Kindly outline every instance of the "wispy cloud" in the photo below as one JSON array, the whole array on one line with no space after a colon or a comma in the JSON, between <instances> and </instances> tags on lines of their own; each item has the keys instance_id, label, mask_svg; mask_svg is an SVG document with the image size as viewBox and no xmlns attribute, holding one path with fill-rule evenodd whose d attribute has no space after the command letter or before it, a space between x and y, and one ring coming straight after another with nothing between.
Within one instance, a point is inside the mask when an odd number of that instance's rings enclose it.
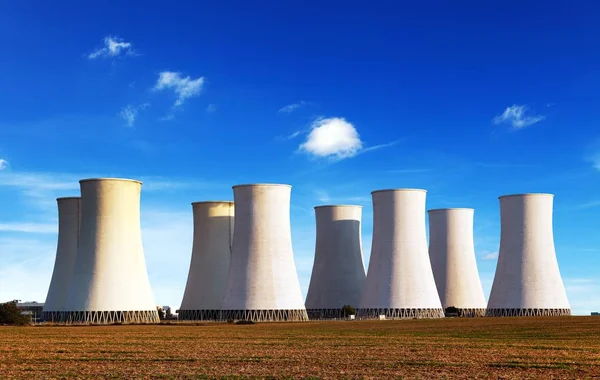
<instances>
[{"instance_id":1,"label":"wispy cloud","mask_svg":"<svg viewBox=\"0 0 600 380\"><path fill-rule=\"evenodd\" d=\"M539 167L539 165L523 164L498 163L489 163L479 162L475 164L475 165L479 167L492 169L493 168L502 169L523 168L534 168Z\"/></svg>"},{"instance_id":2,"label":"wispy cloud","mask_svg":"<svg viewBox=\"0 0 600 380\"><path fill-rule=\"evenodd\" d=\"M536 115L533 113L529 113L529 108L525 105L513 105L506 108L502 114L497 116L493 120L494 124L508 123L512 125L513 129L518 130L537 123L545 119L545 116L540 115Z\"/></svg>"},{"instance_id":3,"label":"wispy cloud","mask_svg":"<svg viewBox=\"0 0 600 380\"><path fill-rule=\"evenodd\" d=\"M205 80L204 76L194 79L189 76L183 76L178 72L164 71L159 73L159 77L153 89L154 91L171 90L178 96L174 104L174 107L179 107L188 99L199 95L203 87Z\"/></svg>"},{"instance_id":4,"label":"wispy cloud","mask_svg":"<svg viewBox=\"0 0 600 380\"><path fill-rule=\"evenodd\" d=\"M87 58L91 60L99 58L114 58L118 57L122 55L135 55L135 51L133 50L133 46L131 42L127 42L122 39L118 37L110 36L106 36L104 39L104 46L88 54Z\"/></svg>"},{"instance_id":5,"label":"wispy cloud","mask_svg":"<svg viewBox=\"0 0 600 380\"><path fill-rule=\"evenodd\" d=\"M344 118L333 117L331 118L319 118L312 123L311 130L304 143L299 146L299 150L316 157L328 157L341 159L355 156L363 147L363 143L354 125L345 120Z\"/></svg>"},{"instance_id":6,"label":"wispy cloud","mask_svg":"<svg viewBox=\"0 0 600 380\"><path fill-rule=\"evenodd\" d=\"M351 202L354 203L370 203L372 199L368 196L343 195L331 196L327 190L321 189L315 189L314 194L317 200L322 203L332 203L339 204Z\"/></svg>"},{"instance_id":7,"label":"wispy cloud","mask_svg":"<svg viewBox=\"0 0 600 380\"><path fill-rule=\"evenodd\" d=\"M206 112L209 113L213 113L217 111L217 108L215 104L209 104L206 109Z\"/></svg>"},{"instance_id":8,"label":"wispy cloud","mask_svg":"<svg viewBox=\"0 0 600 380\"><path fill-rule=\"evenodd\" d=\"M0 223L0 231L9 232L35 233L42 234L53 233L57 233L57 225L54 223Z\"/></svg>"},{"instance_id":9,"label":"wispy cloud","mask_svg":"<svg viewBox=\"0 0 600 380\"><path fill-rule=\"evenodd\" d=\"M374 146L366 147L359 152L360 154L369 152L393 146L400 142L400 140L396 140L388 143L375 145Z\"/></svg>"},{"instance_id":10,"label":"wispy cloud","mask_svg":"<svg viewBox=\"0 0 600 380\"><path fill-rule=\"evenodd\" d=\"M409 168L407 169L403 169L389 170L387 171L388 173L399 174L420 173L433 171L431 170L433 169L423 168Z\"/></svg>"},{"instance_id":11,"label":"wispy cloud","mask_svg":"<svg viewBox=\"0 0 600 380\"><path fill-rule=\"evenodd\" d=\"M162 121L170 121L174 119L175 117L176 116L172 113L170 113L165 116L160 118L159 120Z\"/></svg>"},{"instance_id":12,"label":"wispy cloud","mask_svg":"<svg viewBox=\"0 0 600 380\"><path fill-rule=\"evenodd\" d=\"M296 103L286 105L278 110L278 113L290 113L300 108L305 106L312 105L312 102L305 101L301 101Z\"/></svg>"},{"instance_id":13,"label":"wispy cloud","mask_svg":"<svg viewBox=\"0 0 600 380\"><path fill-rule=\"evenodd\" d=\"M9 162L8 161L4 159L0 159L0 170L3 170L8 168L9 164Z\"/></svg>"},{"instance_id":14,"label":"wispy cloud","mask_svg":"<svg viewBox=\"0 0 600 380\"><path fill-rule=\"evenodd\" d=\"M494 260L498 259L498 257L499 253L496 251L484 251L482 254L482 259L485 260Z\"/></svg>"},{"instance_id":15,"label":"wispy cloud","mask_svg":"<svg viewBox=\"0 0 600 380\"><path fill-rule=\"evenodd\" d=\"M326 191L321 189L317 189L316 191L315 189L315 195L318 201L323 203L327 203L331 202L331 199L329 195Z\"/></svg>"},{"instance_id":16,"label":"wispy cloud","mask_svg":"<svg viewBox=\"0 0 600 380\"><path fill-rule=\"evenodd\" d=\"M140 110L144 110L146 108L151 104L145 103L138 106L128 105L122 108L120 112L119 111L119 116L123 119L128 127L134 127L138 114Z\"/></svg>"},{"instance_id":17,"label":"wispy cloud","mask_svg":"<svg viewBox=\"0 0 600 380\"><path fill-rule=\"evenodd\" d=\"M565 277L563 283L564 281L565 288L573 314L578 315L589 315L591 311L600 311L600 281L596 278L577 278Z\"/></svg>"},{"instance_id":18,"label":"wispy cloud","mask_svg":"<svg viewBox=\"0 0 600 380\"><path fill-rule=\"evenodd\" d=\"M288 140L293 139L299 136L302 132L303 131L296 131L291 134L287 136L287 138Z\"/></svg>"},{"instance_id":19,"label":"wispy cloud","mask_svg":"<svg viewBox=\"0 0 600 380\"><path fill-rule=\"evenodd\" d=\"M78 196L80 188L79 180L86 178L122 177L116 173L48 173L26 172L7 172L0 172L0 188L11 188L27 200L29 205L53 214L56 209L56 198L66 196ZM143 181L143 192L159 192L212 187L225 185L207 181L160 177L156 176L140 176L135 179Z\"/></svg>"},{"instance_id":20,"label":"wispy cloud","mask_svg":"<svg viewBox=\"0 0 600 380\"><path fill-rule=\"evenodd\" d=\"M595 200L597 201L592 201L580 204L574 207L574 209L586 209L598 207L600 206L600 200Z\"/></svg>"}]
</instances>

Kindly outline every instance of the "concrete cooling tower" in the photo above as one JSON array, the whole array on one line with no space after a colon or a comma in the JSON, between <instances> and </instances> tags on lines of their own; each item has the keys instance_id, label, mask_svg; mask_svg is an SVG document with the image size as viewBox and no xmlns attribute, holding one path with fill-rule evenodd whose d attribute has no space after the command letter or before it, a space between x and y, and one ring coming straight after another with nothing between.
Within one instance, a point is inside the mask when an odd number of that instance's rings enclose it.
<instances>
[{"instance_id":1,"label":"concrete cooling tower","mask_svg":"<svg viewBox=\"0 0 600 380\"><path fill-rule=\"evenodd\" d=\"M486 303L478 272L475 255L473 233L473 224L474 210L469 208L454 208L450 209L439 209L429 210L429 255L438 292L443 308L453 307L457 308L459 316L466 317L485 316Z\"/></svg>"},{"instance_id":2,"label":"concrete cooling tower","mask_svg":"<svg viewBox=\"0 0 600 380\"><path fill-rule=\"evenodd\" d=\"M486 316L559 316L572 315L560 273L556 257L553 237L552 216L553 194L519 194L500 196L501 226L501 238L498 262L487 308Z\"/></svg>"},{"instance_id":3,"label":"concrete cooling tower","mask_svg":"<svg viewBox=\"0 0 600 380\"><path fill-rule=\"evenodd\" d=\"M381 190L372 192L374 218L372 247L367 276L362 294L358 318L378 318L381 314L390 319L405 318L440 318L445 316L437 291L428 254L425 223L425 208L426 190L396 189L394 190Z\"/></svg>"},{"instance_id":4,"label":"concrete cooling tower","mask_svg":"<svg viewBox=\"0 0 600 380\"><path fill-rule=\"evenodd\" d=\"M361 238L361 223L362 207L349 205L315 206L316 224L316 236L315 259L305 305L310 319L335 319L343 317L342 308L345 304L357 308L359 304L361 291L366 276L363 262Z\"/></svg>"},{"instance_id":5,"label":"concrete cooling tower","mask_svg":"<svg viewBox=\"0 0 600 380\"><path fill-rule=\"evenodd\" d=\"M66 197L57 199L58 209L58 240L54 268L48 292L42 314L42 319L48 322L60 322L64 311L70 283L73 273L77 251L79 235L80 207L80 197Z\"/></svg>"},{"instance_id":6,"label":"concrete cooling tower","mask_svg":"<svg viewBox=\"0 0 600 380\"><path fill-rule=\"evenodd\" d=\"M142 242L140 223L140 202L141 182L132 180L104 178L81 180L81 222L79 243L73 278L67 300L65 317L67 323L92 323L96 324L121 323L147 323L158 322L159 318L147 274Z\"/></svg>"},{"instance_id":7,"label":"concrete cooling tower","mask_svg":"<svg viewBox=\"0 0 600 380\"><path fill-rule=\"evenodd\" d=\"M186 286L180 310L178 312L179 320L219 320L227 283L227 276L231 253L234 222L234 202L192 202L194 222L194 232L191 262Z\"/></svg>"},{"instance_id":8,"label":"concrete cooling tower","mask_svg":"<svg viewBox=\"0 0 600 380\"><path fill-rule=\"evenodd\" d=\"M291 186L271 184L234 185L235 218L233 243L222 315L223 319L263 321L300 321L308 319L301 292L293 256L290 225L290 206Z\"/></svg>"}]
</instances>

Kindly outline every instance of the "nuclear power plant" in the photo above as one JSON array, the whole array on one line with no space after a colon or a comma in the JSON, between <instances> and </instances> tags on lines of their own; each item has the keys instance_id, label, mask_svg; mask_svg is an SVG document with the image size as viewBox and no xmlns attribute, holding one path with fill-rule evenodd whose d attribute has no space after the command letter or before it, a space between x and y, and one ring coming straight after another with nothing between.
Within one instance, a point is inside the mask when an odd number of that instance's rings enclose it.
<instances>
[{"instance_id":1,"label":"nuclear power plant","mask_svg":"<svg viewBox=\"0 0 600 380\"><path fill-rule=\"evenodd\" d=\"M571 311L558 266L554 245L552 221L553 194L524 194L500 196L501 230L501 238L498 262L486 312L486 316L557 316L570 315Z\"/></svg>"},{"instance_id":2,"label":"nuclear power plant","mask_svg":"<svg viewBox=\"0 0 600 380\"><path fill-rule=\"evenodd\" d=\"M232 320L269 321L299 321L346 318L344 306L357 307L357 319L441 318L445 316L444 309L454 308L460 317L561 316L572 314L557 262L553 236L553 194L538 193L500 196L501 234L498 262L487 308L476 262L474 244L474 208L429 209L429 248L427 244L425 220L426 191L418 189L393 189L372 191L373 231L370 259L366 276L363 262L361 233L362 207L354 205L315 206L316 233L315 256L305 304L302 299L292 246L290 215L291 186L279 184L248 184L233 186L234 201L208 201L192 203L194 229L192 251L187 281L178 316L179 320L227 321ZM141 181L116 178L93 178L80 180L81 197L57 198L59 228L53 273L41 317L43 321L68 324L157 323L159 318L148 276L142 244L140 221Z\"/></svg>"},{"instance_id":3,"label":"nuclear power plant","mask_svg":"<svg viewBox=\"0 0 600 380\"><path fill-rule=\"evenodd\" d=\"M374 221L373 226L373 237L371 255L366 279L361 298L360 307L357 314L359 318L378 318L383 315L387 318L437 318L444 317L444 312L438 295L428 254L425 220L425 209L426 191L415 189L393 189L372 191Z\"/></svg>"},{"instance_id":4,"label":"nuclear power plant","mask_svg":"<svg viewBox=\"0 0 600 380\"><path fill-rule=\"evenodd\" d=\"M227 276L231 253L234 224L234 203L224 201L192 202L194 227L192 254L186 287L180 309L178 313L180 320L219 320L227 283Z\"/></svg>"},{"instance_id":5,"label":"nuclear power plant","mask_svg":"<svg viewBox=\"0 0 600 380\"><path fill-rule=\"evenodd\" d=\"M358 307L360 300L361 290L366 276L363 262L361 236L361 225L362 207L349 205L315 206L316 226L316 238L315 257L305 305L310 319L335 319L343 317L342 307L348 305Z\"/></svg>"},{"instance_id":6,"label":"nuclear power plant","mask_svg":"<svg viewBox=\"0 0 600 380\"><path fill-rule=\"evenodd\" d=\"M437 289L443 308L453 307L457 308L459 317L473 317L485 316L486 308L486 303L477 268L474 246L473 227L474 210L469 208L452 208L450 209L434 209L428 211L429 219L429 255Z\"/></svg>"},{"instance_id":7,"label":"nuclear power plant","mask_svg":"<svg viewBox=\"0 0 600 380\"><path fill-rule=\"evenodd\" d=\"M80 197L64 197L57 199L58 213L58 238L56 254L53 272L49 288L41 317L43 320L51 322L58 322L62 321L70 284L72 279L77 252L79 236L80 214Z\"/></svg>"},{"instance_id":8,"label":"nuclear power plant","mask_svg":"<svg viewBox=\"0 0 600 380\"><path fill-rule=\"evenodd\" d=\"M92 323L96 324L121 323L146 323L159 322L159 318L148 278L143 250L140 223L140 204L141 182L133 180L108 178L80 180L81 198L81 220L79 242L73 276L69 288L64 317L66 323Z\"/></svg>"},{"instance_id":9,"label":"nuclear power plant","mask_svg":"<svg viewBox=\"0 0 600 380\"><path fill-rule=\"evenodd\" d=\"M232 251L228 273L228 278L222 314L222 319L229 320L278 321L298 321L309 320L303 301L293 256L290 220L290 208L291 186L275 184L234 185L235 218Z\"/></svg>"}]
</instances>

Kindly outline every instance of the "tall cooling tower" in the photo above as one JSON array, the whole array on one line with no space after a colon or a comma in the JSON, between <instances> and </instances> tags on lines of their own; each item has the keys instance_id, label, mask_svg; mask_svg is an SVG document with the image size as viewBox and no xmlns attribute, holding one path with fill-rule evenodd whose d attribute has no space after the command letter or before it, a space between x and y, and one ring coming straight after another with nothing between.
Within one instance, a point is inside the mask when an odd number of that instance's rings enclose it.
<instances>
[{"instance_id":1,"label":"tall cooling tower","mask_svg":"<svg viewBox=\"0 0 600 380\"><path fill-rule=\"evenodd\" d=\"M425 223L425 208L426 190L396 189L393 190L381 190L372 192L374 217L372 249L367 276L361 298L360 308L357 313L359 318L376 318L381 314L387 318L436 318L445 317L437 291L428 254Z\"/></svg>"},{"instance_id":2,"label":"tall cooling tower","mask_svg":"<svg viewBox=\"0 0 600 380\"><path fill-rule=\"evenodd\" d=\"M140 202L141 182L132 180L104 178L81 180L81 219L80 236L74 273L66 306L66 322L103 324L119 322L124 323L139 323L158 322L159 318L147 274L142 242L140 223Z\"/></svg>"},{"instance_id":3,"label":"tall cooling tower","mask_svg":"<svg viewBox=\"0 0 600 380\"><path fill-rule=\"evenodd\" d=\"M459 316L466 317L485 316L486 303L478 272L475 256L473 233L473 222L474 210L469 208L454 208L450 209L439 209L429 210L429 254L439 296L443 307L454 307L458 309Z\"/></svg>"},{"instance_id":4,"label":"tall cooling tower","mask_svg":"<svg viewBox=\"0 0 600 380\"><path fill-rule=\"evenodd\" d=\"M552 220L553 194L519 194L500 197L501 224L501 238L498 262L487 308L487 316L562 316L571 314L570 308L556 258L553 236Z\"/></svg>"},{"instance_id":5,"label":"tall cooling tower","mask_svg":"<svg viewBox=\"0 0 600 380\"><path fill-rule=\"evenodd\" d=\"M290 206L291 186L271 184L234 185L235 219L232 252L228 273L227 289L225 293L222 319L240 319L258 321L299 321L308 319L302 297L293 256L290 223Z\"/></svg>"},{"instance_id":6,"label":"tall cooling tower","mask_svg":"<svg viewBox=\"0 0 600 380\"><path fill-rule=\"evenodd\" d=\"M194 235L191 262L186 286L181 306L178 314L180 320L219 320L227 283L227 273L230 260L232 244L234 216L234 202L198 202L192 203L194 220Z\"/></svg>"},{"instance_id":7,"label":"tall cooling tower","mask_svg":"<svg viewBox=\"0 0 600 380\"><path fill-rule=\"evenodd\" d=\"M361 222L362 206L335 205L331 206L315 206L316 224L316 238L315 259L305 305L310 319L330 319L343 317L341 308L345 305L350 305L357 308L360 301L361 290L366 276L363 261L361 239Z\"/></svg>"},{"instance_id":8,"label":"tall cooling tower","mask_svg":"<svg viewBox=\"0 0 600 380\"><path fill-rule=\"evenodd\" d=\"M60 322L64 311L70 283L73 273L76 257L79 237L80 207L80 197L66 197L57 199L58 209L58 240L54 268L48 292L42 314L42 319L49 322Z\"/></svg>"}]
</instances>

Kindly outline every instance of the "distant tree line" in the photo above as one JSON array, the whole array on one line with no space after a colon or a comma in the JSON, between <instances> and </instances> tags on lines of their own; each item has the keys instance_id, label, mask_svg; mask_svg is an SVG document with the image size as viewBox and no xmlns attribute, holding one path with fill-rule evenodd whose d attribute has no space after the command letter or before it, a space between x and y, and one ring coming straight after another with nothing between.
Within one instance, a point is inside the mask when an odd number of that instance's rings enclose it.
<instances>
[{"instance_id":1,"label":"distant tree line","mask_svg":"<svg viewBox=\"0 0 600 380\"><path fill-rule=\"evenodd\" d=\"M30 317L26 315L23 315L21 310L17 306L17 300L4 303L0 303L0 325L28 325L31 321Z\"/></svg>"}]
</instances>

